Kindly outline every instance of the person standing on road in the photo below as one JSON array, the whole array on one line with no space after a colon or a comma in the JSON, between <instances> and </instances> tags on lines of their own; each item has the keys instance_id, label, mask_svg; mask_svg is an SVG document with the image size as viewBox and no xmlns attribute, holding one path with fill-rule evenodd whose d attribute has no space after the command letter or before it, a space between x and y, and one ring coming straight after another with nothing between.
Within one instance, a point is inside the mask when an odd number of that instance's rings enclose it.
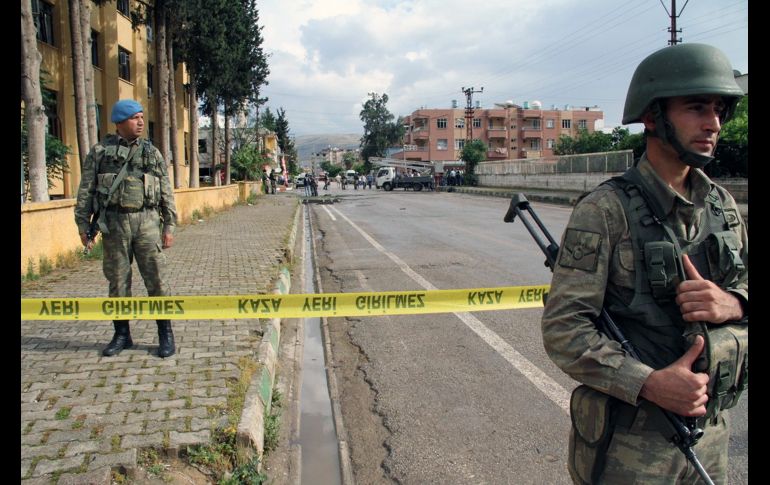
<instances>
[{"instance_id":1,"label":"person standing on road","mask_svg":"<svg viewBox=\"0 0 770 485\"><path fill-rule=\"evenodd\" d=\"M172 187L169 180L167 167L158 149L147 139L140 139L144 126L143 107L134 100L119 100L112 108L111 121L116 124L116 134L111 134L91 149L84 163L75 209L75 220L83 245L90 248L94 241L88 237L92 231L92 216L97 218L98 227L103 236L103 273L109 281L109 297L131 297L132 263L135 259L149 296L167 296L165 249L172 247L177 217ZM114 336L102 354L112 356L133 345L128 320L114 320ZM159 343L158 355L163 358L173 355L176 349L170 320L157 320Z\"/></svg>"},{"instance_id":2,"label":"person standing on road","mask_svg":"<svg viewBox=\"0 0 770 485\"><path fill-rule=\"evenodd\" d=\"M701 171L712 159L721 128L730 118L743 92L736 83L730 62L720 50L705 44L679 44L654 52L639 64L629 85L622 123L644 123L647 151L627 172L598 186L575 206L562 239L542 320L543 343L548 355L562 370L581 383L572 393L568 468L574 483L697 483L700 477L678 448L667 441L675 435L661 408L684 418L690 428L705 431L693 450L715 483L726 483L729 429L725 410L735 405L747 384L748 330L748 234L733 197ZM618 343L599 332L593 322L604 308L636 350L641 360L631 358Z\"/></svg>"}]
</instances>

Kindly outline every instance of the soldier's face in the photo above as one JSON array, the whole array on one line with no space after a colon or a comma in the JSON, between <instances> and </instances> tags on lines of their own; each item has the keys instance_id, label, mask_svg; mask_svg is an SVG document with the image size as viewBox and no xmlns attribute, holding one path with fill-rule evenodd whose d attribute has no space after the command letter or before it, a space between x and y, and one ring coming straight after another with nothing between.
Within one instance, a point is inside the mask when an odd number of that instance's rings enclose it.
<instances>
[{"instance_id":1,"label":"soldier's face","mask_svg":"<svg viewBox=\"0 0 770 485\"><path fill-rule=\"evenodd\" d=\"M121 122L116 124L117 130L120 136L128 140L133 140L137 138L142 134L144 126L144 117L142 112L138 112L131 117Z\"/></svg>"},{"instance_id":2,"label":"soldier's face","mask_svg":"<svg viewBox=\"0 0 770 485\"><path fill-rule=\"evenodd\" d=\"M696 96L686 96L669 98L667 104L667 117L674 127L676 135L679 141L686 150L705 156L711 156L715 149L721 127L720 117L725 109L725 104L721 96L715 95L700 95Z\"/></svg>"}]
</instances>

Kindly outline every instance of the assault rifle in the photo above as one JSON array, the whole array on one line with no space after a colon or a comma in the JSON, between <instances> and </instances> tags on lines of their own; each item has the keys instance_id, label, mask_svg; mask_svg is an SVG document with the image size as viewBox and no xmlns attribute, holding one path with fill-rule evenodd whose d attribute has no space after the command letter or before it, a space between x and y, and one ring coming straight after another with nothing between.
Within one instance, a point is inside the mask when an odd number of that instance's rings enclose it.
<instances>
[{"instance_id":1,"label":"assault rifle","mask_svg":"<svg viewBox=\"0 0 770 485\"><path fill-rule=\"evenodd\" d=\"M524 194L520 193L513 196L508 210L504 217L504 222L509 223L514 222L516 215L520 218L546 257L545 265L553 272L559 249L558 244L553 238L530 205ZM686 418L682 417L662 408L659 408L673 428L675 432L669 440L679 448L686 458L690 462L707 485L715 485L699 461L693 449L695 445L703 435L703 430L692 425L688 425ZM605 309L602 308L600 315L594 322L598 330L610 338L620 343L622 347L632 358L641 361L640 357L631 343L622 333ZM528 212L546 238L548 243L542 239L528 219L524 217L524 211Z\"/></svg>"},{"instance_id":2,"label":"assault rifle","mask_svg":"<svg viewBox=\"0 0 770 485\"><path fill-rule=\"evenodd\" d=\"M83 255L88 255L90 252L94 243L94 241L100 230L98 225L99 211L92 214L89 226L86 233L87 243L83 250Z\"/></svg>"}]
</instances>

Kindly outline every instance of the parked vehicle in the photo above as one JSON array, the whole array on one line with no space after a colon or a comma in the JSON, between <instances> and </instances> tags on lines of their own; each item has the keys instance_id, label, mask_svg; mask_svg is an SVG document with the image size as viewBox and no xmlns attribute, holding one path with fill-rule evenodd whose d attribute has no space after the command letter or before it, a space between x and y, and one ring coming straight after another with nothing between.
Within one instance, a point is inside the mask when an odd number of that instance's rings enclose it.
<instances>
[{"instance_id":1,"label":"parked vehicle","mask_svg":"<svg viewBox=\"0 0 770 485\"><path fill-rule=\"evenodd\" d=\"M301 173L295 177L294 182L295 187L304 187L305 183L305 178L306 174L305 173Z\"/></svg>"},{"instance_id":2,"label":"parked vehicle","mask_svg":"<svg viewBox=\"0 0 770 485\"><path fill-rule=\"evenodd\" d=\"M396 167L389 166L379 167L375 180L376 187L384 189L386 191L390 191L396 188L412 189L416 191L420 191L424 188L432 188L433 184L433 175L406 176L408 175L398 173Z\"/></svg>"},{"instance_id":3,"label":"parked vehicle","mask_svg":"<svg viewBox=\"0 0 770 485\"><path fill-rule=\"evenodd\" d=\"M345 173L345 177L347 181L347 183L355 183L357 179L357 173L353 170L347 170Z\"/></svg>"}]
</instances>

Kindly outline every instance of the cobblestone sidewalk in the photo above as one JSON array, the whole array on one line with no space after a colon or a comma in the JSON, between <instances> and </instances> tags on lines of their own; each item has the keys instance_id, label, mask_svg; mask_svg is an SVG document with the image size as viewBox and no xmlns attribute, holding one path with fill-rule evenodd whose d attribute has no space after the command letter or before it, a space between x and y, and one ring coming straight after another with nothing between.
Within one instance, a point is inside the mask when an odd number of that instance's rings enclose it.
<instances>
[{"instance_id":1,"label":"cobblestone sidewalk","mask_svg":"<svg viewBox=\"0 0 770 485\"><path fill-rule=\"evenodd\" d=\"M131 321L131 333L135 346L114 357L103 357L100 352L113 336L111 321L21 321L21 479L23 484L52 483L110 483L110 469L135 467L140 448L158 447L172 454L191 444L209 443L212 426L222 419L230 384L239 381L239 359L255 359L263 327L258 319L205 320L172 320L178 353L164 360L156 356L158 342L156 322L147 320ZM199 223L178 227L173 247L166 251L169 268L169 286L173 295L212 295L269 293L280 272L299 201L292 192L260 197L254 206L239 205ZM101 261L88 261L71 270L58 271L22 287L21 298L78 297L105 297L108 285L101 271ZM135 296L146 296L146 291L135 266L132 285Z\"/></svg>"}]
</instances>

